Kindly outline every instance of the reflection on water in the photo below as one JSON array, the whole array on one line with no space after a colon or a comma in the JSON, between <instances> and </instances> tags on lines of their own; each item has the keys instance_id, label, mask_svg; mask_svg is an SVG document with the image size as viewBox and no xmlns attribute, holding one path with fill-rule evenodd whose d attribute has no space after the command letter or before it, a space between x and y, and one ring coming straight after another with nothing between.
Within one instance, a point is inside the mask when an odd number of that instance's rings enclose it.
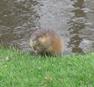
<instances>
[{"instance_id":1,"label":"reflection on water","mask_svg":"<svg viewBox=\"0 0 94 87\"><path fill-rule=\"evenodd\" d=\"M85 14L83 10L82 9L84 4L84 0L76 0L78 1L73 4L73 5L75 9L72 11L74 14L75 15L71 18L69 23L71 27L67 30L69 31L71 37L70 38L69 44L68 44L70 48L71 46L72 52L78 52L82 53L83 51L81 47L80 48L80 44L82 40L83 39L79 36L81 35L79 34L82 29L85 29L85 25L83 21L84 19L85 21Z\"/></svg>"},{"instance_id":2,"label":"reflection on water","mask_svg":"<svg viewBox=\"0 0 94 87\"><path fill-rule=\"evenodd\" d=\"M1 0L0 3L0 44L2 44L6 46L15 46L20 49L26 51L32 50L29 48L28 41L33 29L40 28L44 29L45 28L55 29L63 36L65 43L65 51L68 53L81 53L85 52L94 51L94 11L94 1L92 0Z\"/></svg>"},{"instance_id":3,"label":"reflection on water","mask_svg":"<svg viewBox=\"0 0 94 87\"><path fill-rule=\"evenodd\" d=\"M31 27L32 29L36 27L37 23L36 22L38 19L39 18L38 15L34 9L34 5L35 7L38 3L36 1L30 0L1 0L0 5L0 42L4 45L13 45L13 46L15 45L20 48L22 49L25 48L25 50L28 46L27 41L27 37L28 39L31 33Z\"/></svg>"}]
</instances>

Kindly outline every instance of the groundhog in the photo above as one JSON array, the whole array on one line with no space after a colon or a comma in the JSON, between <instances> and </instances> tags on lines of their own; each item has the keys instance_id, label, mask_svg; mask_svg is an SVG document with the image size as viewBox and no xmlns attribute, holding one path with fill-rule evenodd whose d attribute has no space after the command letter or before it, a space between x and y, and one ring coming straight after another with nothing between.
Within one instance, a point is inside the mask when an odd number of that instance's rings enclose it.
<instances>
[{"instance_id":1,"label":"groundhog","mask_svg":"<svg viewBox=\"0 0 94 87\"><path fill-rule=\"evenodd\" d=\"M52 55L57 56L58 55L62 55L64 50L64 44L63 40L59 34L55 31L50 29L39 29L35 31L34 31L31 36L30 39L30 46L32 49L32 50L35 54L48 55Z\"/></svg>"}]
</instances>

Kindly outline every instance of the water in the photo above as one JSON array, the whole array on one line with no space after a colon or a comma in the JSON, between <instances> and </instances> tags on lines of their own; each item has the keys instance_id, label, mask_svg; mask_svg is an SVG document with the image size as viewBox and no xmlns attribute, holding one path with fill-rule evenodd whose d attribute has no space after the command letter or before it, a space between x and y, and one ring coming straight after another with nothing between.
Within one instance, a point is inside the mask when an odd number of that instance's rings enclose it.
<instances>
[{"instance_id":1,"label":"water","mask_svg":"<svg viewBox=\"0 0 94 87\"><path fill-rule=\"evenodd\" d=\"M31 50L29 46L29 39L33 29L42 28L42 29L46 28L53 29L57 30L64 39L65 45L65 52L63 53L81 53L94 52L94 12L94 0L1 0L0 5L0 44L2 44L5 46L15 46L20 49L27 52Z\"/></svg>"}]
</instances>

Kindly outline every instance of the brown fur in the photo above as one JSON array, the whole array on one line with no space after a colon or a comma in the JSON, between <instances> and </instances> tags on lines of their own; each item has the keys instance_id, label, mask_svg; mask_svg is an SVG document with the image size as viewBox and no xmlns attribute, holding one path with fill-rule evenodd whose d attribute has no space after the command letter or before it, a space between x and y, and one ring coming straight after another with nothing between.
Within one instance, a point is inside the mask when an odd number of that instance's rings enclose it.
<instances>
[{"instance_id":1,"label":"brown fur","mask_svg":"<svg viewBox=\"0 0 94 87\"><path fill-rule=\"evenodd\" d=\"M64 46L63 39L60 37L61 36L54 31L49 29L39 29L41 30L37 30L31 35L30 42L30 46L31 46L34 53L41 54L48 54L55 55L59 55L63 53L64 48L63 44Z\"/></svg>"}]
</instances>

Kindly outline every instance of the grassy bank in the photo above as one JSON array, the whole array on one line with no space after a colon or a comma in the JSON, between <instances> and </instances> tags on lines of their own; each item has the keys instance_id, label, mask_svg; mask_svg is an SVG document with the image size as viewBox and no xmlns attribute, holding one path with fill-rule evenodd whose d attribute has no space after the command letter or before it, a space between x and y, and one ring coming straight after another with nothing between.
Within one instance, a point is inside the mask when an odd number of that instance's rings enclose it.
<instances>
[{"instance_id":1,"label":"grassy bank","mask_svg":"<svg viewBox=\"0 0 94 87\"><path fill-rule=\"evenodd\" d=\"M61 58L60 57L54 58L56 57L47 57L33 56L29 54L22 53L18 51L5 49L0 49L0 87L94 87L94 53L88 54L87 55L65 56Z\"/></svg>"}]
</instances>

